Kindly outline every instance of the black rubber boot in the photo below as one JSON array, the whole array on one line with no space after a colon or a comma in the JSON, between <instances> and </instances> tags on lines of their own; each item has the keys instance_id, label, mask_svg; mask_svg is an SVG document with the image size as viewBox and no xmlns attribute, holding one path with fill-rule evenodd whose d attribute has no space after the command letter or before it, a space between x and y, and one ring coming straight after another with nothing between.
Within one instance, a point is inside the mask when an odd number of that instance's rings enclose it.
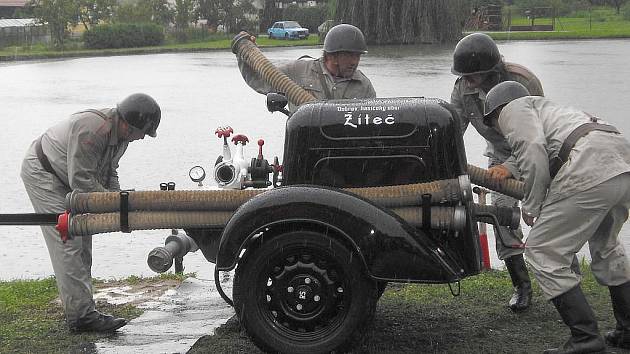
<instances>
[{"instance_id":1,"label":"black rubber boot","mask_svg":"<svg viewBox=\"0 0 630 354\"><path fill-rule=\"evenodd\" d=\"M612 346L628 349L630 349L630 282L627 282L621 285L609 287L613 310L617 322L615 330L607 332L605 336L606 342Z\"/></svg>"},{"instance_id":2,"label":"black rubber boot","mask_svg":"<svg viewBox=\"0 0 630 354\"><path fill-rule=\"evenodd\" d=\"M594 314L583 293L579 285L567 292L551 300L559 313L563 321L569 328L571 332L571 337L562 347L543 351L546 354L601 353L605 351L606 346L603 338L599 335L597 323Z\"/></svg>"},{"instance_id":3,"label":"black rubber boot","mask_svg":"<svg viewBox=\"0 0 630 354\"><path fill-rule=\"evenodd\" d=\"M511 278L514 288L514 292L509 302L510 309L515 312L520 312L529 308L531 304L532 294L532 290L531 283L525 262L522 254L506 258L505 261L506 266Z\"/></svg>"},{"instance_id":4,"label":"black rubber boot","mask_svg":"<svg viewBox=\"0 0 630 354\"><path fill-rule=\"evenodd\" d=\"M117 318L110 315L103 314L99 312L97 316L93 319L85 320L87 319L81 319L69 325L70 331L75 333L84 332L99 332L101 333L112 332L126 325L127 324L127 320L123 318Z\"/></svg>"}]
</instances>

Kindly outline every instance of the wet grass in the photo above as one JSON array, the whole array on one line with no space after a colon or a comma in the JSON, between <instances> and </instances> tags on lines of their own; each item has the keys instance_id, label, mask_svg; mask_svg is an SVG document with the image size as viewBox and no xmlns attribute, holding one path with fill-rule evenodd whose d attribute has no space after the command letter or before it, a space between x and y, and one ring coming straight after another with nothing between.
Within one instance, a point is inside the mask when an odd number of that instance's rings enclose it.
<instances>
[{"instance_id":1,"label":"wet grass","mask_svg":"<svg viewBox=\"0 0 630 354\"><path fill-rule=\"evenodd\" d=\"M623 14L616 14L615 10L609 7L596 8L590 13L579 13L569 17L564 17L556 18L554 31L518 32L519 31L505 32L487 32L491 37L498 40L534 40L557 39L585 39L608 38L630 38L630 21L624 18ZM530 25L531 23L529 19L522 17L512 17L512 25ZM535 20L535 25L552 25L552 18L540 18Z\"/></svg>"},{"instance_id":2,"label":"wet grass","mask_svg":"<svg viewBox=\"0 0 630 354\"><path fill-rule=\"evenodd\" d=\"M540 353L545 349L559 346L568 338L569 333L552 304L545 301L539 288L534 283L534 302L529 311L519 314L512 313L506 306L511 292L511 283L507 271L489 271L461 282L461 294L453 297L447 285L390 284L378 303L374 324L368 333L363 347L355 349L355 353ZM188 353L261 353L241 330L236 320L232 319L216 330L216 335L201 338ZM583 289L596 314L601 332L611 329L615 322L607 289L598 285L586 267L584 271ZM626 351L609 348L608 353L630 353ZM455 284L453 291L458 290Z\"/></svg>"},{"instance_id":3,"label":"wet grass","mask_svg":"<svg viewBox=\"0 0 630 354\"><path fill-rule=\"evenodd\" d=\"M100 334L73 334L68 331L60 302L56 301L58 294L55 280L51 277L43 280L19 280L4 282L0 282L0 353L54 353L85 352L96 341L107 336ZM143 311L131 305L121 305L117 306L100 302L96 305L99 311L130 319L138 317ZM147 278L132 277L122 280L128 284L159 282L165 279L181 280L190 275L175 275L171 273L157 277ZM108 284L101 280L95 280L95 286Z\"/></svg>"},{"instance_id":4,"label":"wet grass","mask_svg":"<svg viewBox=\"0 0 630 354\"><path fill-rule=\"evenodd\" d=\"M536 353L560 344L570 335L553 306L543 298L539 287L534 282L534 304L526 313L516 314L507 309L506 303L511 293L511 284L507 271L489 271L463 281L460 289L454 283L450 289L447 285L390 284L378 304L374 323L367 334L365 344L354 353ZM39 280L19 280L0 283L0 353L26 352L41 353L91 352L93 343L106 336L91 334L71 334L66 328L62 310L58 303L56 285L53 278ZM233 318L211 335L202 337L188 353L261 353L241 330L237 320ZM615 322L607 289L597 284L587 266L583 265L584 277L582 287L596 314L602 334L612 328ZM96 307L102 311L129 318L138 317L142 311L130 306L115 306L99 303ZM189 275L175 275L171 274L150 278L132 277L122 280L129 284L144 282L158 282L164 279L182 280ZM622 350L609 348L608 353L630 353ZM457 293L459 289L460 296L452 296L452 291Z\"/></svg>"},{"instance_id":5,"label":"wet grass","mask_svg":"<svg viewBox=\"0 0 630 354\"><path fill-rule=\"evenodd\" d=\"M177 52L193 52L223 49L222 50L230 49L231 45L231 37L229 38L212 38L208 40L188 43L172 43L159 46L135 48L103 49L95 50L83 49L80 42L72 42L67 50L56 50L41 44L28 47L8 47L0 49L0 61L28 60L54 58L75 57L106 56L147 54ZM318 44L318 35L311 35L308 39L302 40L290 40L268 39L266 36L257 38L257 44L261 47L311 46Z\"/></svg>"}]
</instances>

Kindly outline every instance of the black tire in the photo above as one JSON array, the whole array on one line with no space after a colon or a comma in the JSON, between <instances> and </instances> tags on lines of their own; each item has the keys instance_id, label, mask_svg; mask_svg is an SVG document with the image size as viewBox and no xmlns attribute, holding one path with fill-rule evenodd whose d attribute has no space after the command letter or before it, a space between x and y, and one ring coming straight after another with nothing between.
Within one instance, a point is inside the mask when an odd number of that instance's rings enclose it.
<instances>
[{"instance_id":1,"label":"black tire","mask_svg":"<svg viewBox=\"0 0 630 354\"><path fill-rule=\"evenodd\" d=\"M319 233L308 231L294 231L280 235L260 245L255 249L248 249L244 258L239 263L235 276L233 292L234 306L242 325L255 344L264 351L288 353L326 353L333 351L342 352L359 345L375 311L376 289L375 283L364 274L361 259L337 241Z\"/></svg>"},{"instance_id":2,"label":"black tire","mask_svg":"<svg viewBox=\"0 0 630 354\"><path fill-rule=\"evenodd\" d=\"M268 38L271 39L273 39L274 38L272 32L269 32L268 34Z\"/></svg>"},{"instance_id":3,"label":"black tire","mask_svg":"<svg viewBox=\"0 0 630 354\"><path fill-rule=\"evenodd\" d=\"M287 40L289 39L289 35L288 32L285 32L285 37L284 35L286 41Z\"/></svg>"}]
</instances>

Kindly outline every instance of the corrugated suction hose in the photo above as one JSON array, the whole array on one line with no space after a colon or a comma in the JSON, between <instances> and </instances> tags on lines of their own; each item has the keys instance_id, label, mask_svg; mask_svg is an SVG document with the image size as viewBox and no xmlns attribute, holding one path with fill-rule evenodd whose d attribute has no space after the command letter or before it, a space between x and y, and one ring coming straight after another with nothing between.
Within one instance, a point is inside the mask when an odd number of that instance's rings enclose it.
<instances>
[{"instance_id":1,"label":"corrugated suction hose","mask_svg":"<svg viewBox=\"0 0 630 354\"><path fill-rule=\"evenodd\" d=\"M204 211L234 211L241 205L257 195L265 192L265 190L209 190L207 191L144 191L130 192L128 196L128 211L142 210L147 211L191 210ZM457 179L440 180L424 183L381 187L349 188L345 190L370 200L380 206L389 208L422 205L421 195L426 194L431 194L431 203L435 204L447 202L467 201L471 200L471 186L467 176L461 176ZM95 213L106 213L120 211L120 192L97 192L87 193L71 192L66 198L66 209L72 214Z\"/></svg>"},{"instance_id":2,"label":"corrugated suction hose","mask_svg":"<svg viewBox=\"0 0 630 354\"><path fill-rule=\"evenodd\" d=\"M128 214L129 231L138 230L182 228L197 228L224 227L234 212L224 211L133 211ZM73 215L70 220L69 234L73 236L84 236L102 233L120 231L120 213L105 213L101 214L85 214ZM430 227L434 229L463 230L466 224L467 217L465 207L461 206L452 207L432 206L431 211ZM500 225L507 226L514 228L518 226L520 219L518 208L506 208L491 206L485 206L474 204L474 212L485 213L492 213L496 215ZM402 207L390 209L412 226L423 227L423 207ZM493 221L485 217L477 217L476 221Z\"/></svg>"},{"instance_id":3,"label":"corrugated suction hose","mask_svg":"<svg viewBox=\"0 0 630 354\"><path fill-rule=\"evenodd\" d=\"M511 197L520 200L524 199L525 190L524 183L515 179L511 178L503 180L498 180L490 177L488 170L468 164L467 169L472 183Z\"/></svg>"},{"instance_id":4,"label":"corrugated suction hose","mask_svg":"<svg viewBox=\"0 0 630 354\"><path fill-rule=\"evenodd\" d=\"M224 227L234 212L220 211L169 211L165 212L153 211L135 211L128 214L128 223L130 231L137 230L183 228L195 228ZM101 214L85 214L73 215L70 220L69 233L74 236L84 236L102 233L120 231L120 213L105 213ZM462 230L466 223L466 215L464 206L452 207L433 206L431 210L431 228L440 229L449 229ZM413 226L423 226L422 207L406 207L404 208L395 208L391 210Z\"/></svg>"},{"instance_id":5,"label":"corrugated suction hose","mask_svg":"<svg viewBox=\"0 0 630 354\"><path fill-rule=\"evenodd\" d=\"M284 93L289 101L298 106L308 102L314 101L317 99L307 91L303 89L293 81L285 74L280 71L262 54L258 48L250 39L251 35L247 34L236 36L232 43L232 51L245 62L278 92Z\"/></svg>"},{"instance_id":6,"label":"corrugated suction hose","mask_svg":"<svg viewBox=\"0 0 630 354\"><path fill-rule=\"evenodd\" d=\"M128 213L128 219L129 231L136 230L166 229L181 228L198 228L223 227L227 224L234 211L135 211ZM75 236L83 236L111 232L116 232L121 231L120 222L120 213L103 213L99 214L80 214L71 216L68 229L70 235Z\"/></svg>"}]
</instances>

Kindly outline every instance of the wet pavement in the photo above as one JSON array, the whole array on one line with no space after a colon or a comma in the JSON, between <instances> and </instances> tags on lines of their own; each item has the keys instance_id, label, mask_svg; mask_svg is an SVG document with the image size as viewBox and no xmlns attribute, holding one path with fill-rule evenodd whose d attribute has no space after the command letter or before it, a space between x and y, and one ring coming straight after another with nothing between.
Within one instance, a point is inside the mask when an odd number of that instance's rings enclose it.
<instances>
[{"instance_id":1,"label":"wet pavement","mask_svg":"<svg viewBox=\"0 0 630 354\"><path fill-rule=\"evenodd\" d=\"M216 328L225 323L234 313L233 308L225 303L216 290L214 281L192 278L187 278L178 288L168 290L162 295L157 298L148 300L137 306L145 310L141 316L132 320L115 335L104 339L85 348L86 352L121 354L130 353L185 353L202 336L212 334ZM142 294L131 292L127 289L107 289L108 292L114 292L119 296L113 296L110 302L117 303L127 300L132 301ZM231 294L231 278L222 278L222 286L227 293Z\"/></svg>"}]
</instances>

